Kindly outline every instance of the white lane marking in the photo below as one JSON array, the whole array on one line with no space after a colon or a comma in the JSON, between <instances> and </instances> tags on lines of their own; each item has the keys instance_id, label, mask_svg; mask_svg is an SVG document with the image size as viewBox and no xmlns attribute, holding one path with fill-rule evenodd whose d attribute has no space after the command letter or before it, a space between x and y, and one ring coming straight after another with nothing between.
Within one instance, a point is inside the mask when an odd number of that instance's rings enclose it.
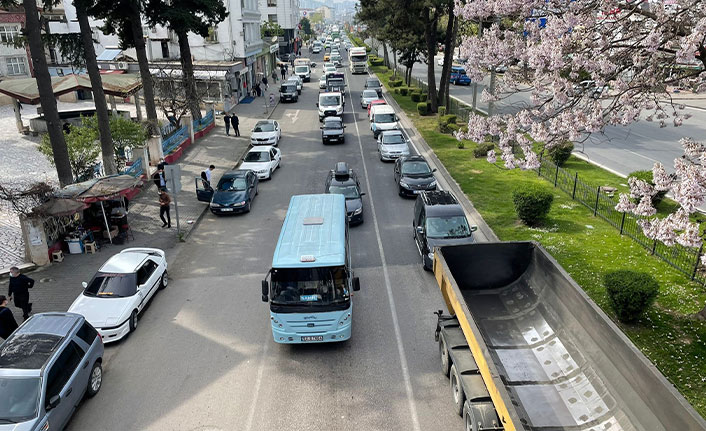
<instances>
[{"instance_id":1,"label":"white lane marking","mask_svg":"<svg viewBox=\"0 0 706 431\"><path fill-rule=\"evenodd\" d=\"M381 257L383 272L390 310L391 312L401 366L410 410L413 428L414 431L421 431L417 411L408 365L402 339L394 297L392 291L389 273L383 247L370 184L361 137L355 116L354 104L351 102L351 111L354 116L354 124L356 129L367 188L379 252Z\"/></svg>"},{"instance_id":2,"label":"white lane marking","mask_svg":"<svg viewBox=\"0 0 706 431\"><path fill-rule=\"evenodd\" d=\"M654 159L643 155L636 152L629 150L626 149L622 150L632 154L643 158L649 160L653 162L658 162L658 161Z\"/></svg>"},{"instance_id":3,"label":"white lane marking","mask_svg":"<svg viewBox=\"0 0 706 431\"><path fill-rule=\"evenodd\" d=\"M291 119L292 123L294 123L297 121L300 110L298 109L293 112L289 112L285 115Z\"/></svg>"},{"instance_id":4,"label":"white lane marking","mask_svg":"<svg viewBox=\"0 0 706 431\"><path fill-rule=\"evenodd\" d=\"M245 431L251 431L255 414L258 404L259 393L264 372L264 367L266 360L267 356L267 352L269 341L265 341L261 357L260 358L255 384L254 392L246 423Z\"/></svg>"}]
</instances>

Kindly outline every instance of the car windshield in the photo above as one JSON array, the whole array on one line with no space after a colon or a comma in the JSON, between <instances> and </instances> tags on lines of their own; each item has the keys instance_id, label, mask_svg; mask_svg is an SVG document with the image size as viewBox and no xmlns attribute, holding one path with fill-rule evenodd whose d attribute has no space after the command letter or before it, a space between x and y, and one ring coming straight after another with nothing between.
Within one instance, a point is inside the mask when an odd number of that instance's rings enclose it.
<instances>
[{"instance_id":1,"label":"car windshield","mask_svg":"<svg viewBox=\"0 0 706 431\"><path fill-rule=\"evenodd\" d=\"M329 106L336 106L340 105L340 96L328 95L326 96L321 96L319 104L324 107Z\"/></svg>"},{"instance_id":2,"label":"car windshield","mask_svg":"<svg viewBox=\"0 0 706 431\"><path fill-rule=\"evenodd\" d=\"M401 144L405 143L405 139L402 135L398 133L393 133L395 134L383 134L383 138L382 140L384 144Z\"/></svg>"},{"instance_id":3,"label":"car windshield","mask_svg":"<svg viewBox=\"0 0 706 431\"><path fill-rule=\"evenodd\" d=\"M135 273L108 273L98 272L84 290L84 295L105 298L110 298L129 297L136 294L137 282Z\"/></svg>"},{"instance_id":4,"label":"car windshield","mask_svg":"<svg viewBox=\"0 0 706 431\"><path fill-rule=\"evenodd\" d=\"M296 66L295 69L295 73L307 73L308 71L308 67L306 66Z\"/></svg>"},{"instance_id":5,"label":"car windshield","mask_svg":"<svg viewBox=\"0 0 706 431\"><path fill-rule=\"evenodd\" d=\"M334 194L342 194L347 199L357 199L361 197L356 186L352 185L331 185L329 188L329 193Z\"/></svg>"},{"instance_id":6,"label":"car windshield","mask_svg":"<svg viewBox=\"0 0 706 431\"><path fill-rule=\"evenodd\" d=\"M266 162L270 161L269 152L265 151L253 151L248 153L244 159L245 162Z\"/></svg>"},{"instance_id":7,"label":"car windshield","mask_svg":"<svg viewBox=\"0 0 706 431\"><path fill-rule=\"evenodd\" d=\"M246 190L247 186L245 178L239 177L237 178L228 178L220 180L217 187L219 191L242 191Z\"/></svg>"},{"instance_id":8,"label":"car windshield","mask_svg":"<svg viewBox=\"0 0 706 431\"><path fill-rule=\"evenodd\" d=\"M401 173L404 175L427 175L431 173L431 169L430 169L428 164L424 161L410 161L402 164Z\"/></svg>"},{"instance_id":9,"label":"car windshield","mask_svg":"<svg viewBox=\"0 0 706 431\"><path fill-rule=\"evenodd\" d=\"M269 123L258 123L253 130L253 132L271 132L275 130L274 125L275 124Z\"/></svg>"},{"instance_id":10,"label":"car windshield","mask_svg":"<svg viewBox=\"0 0 706 431\"><path fill-rule=\"evenodd\" d=\"M452 73L456 74L465 75L466 75L466 73L465 69L452 69Z\"/></svg>"},{"instance_id":11,"label":"car windshield","mask_svg":"<svg viewBox=\"0 0 706 431\"><path fill-rule=\"evenodd\" d=\"M366 82L366 86L370 88L376 88L381 87L380 82L377 80L369 80Z\"/></svg>"},{"instance_id":12,"label":"car windshield","mask_svg":"<svg viewBox=\"0 0 706 431\"><path fill-rule=\"evenodd\" d=\"M378 96L377 92L374 90L364 90L363 93L363 98L377 98Z\"/></svg>"},{"instance_id":13,"label":"car windshield","mask_svg":"<svg viewBox=\"0 0 706 431\"><path fill-rule=\"evenodd\" d=\"M333 78L328 80L328 84L331 86L343 86L344 84L344 80L339 78Z\"/></svg>"},{"instance_id":14,"label":"car windshield","mask_svg":"<svg viewBox=\"0 0 706 431\"><path fill-rule=\"evenodd\" d=\"M458 216L430 217L426 218L426 234L428 238L463 238L471 235L471 231L465 216L460 215Z\"/></svg>"},{"instance_id":15,"label":"car windshield","mask_svg":"<svg viewBox=\"0 0 706 431\"><path fill-rule=\"evenodd\" d=\"M5 423L15 423L27 421L37 416L37 409L40 390L40 379L37 377L0 377L0 426Z\"/></svg>"},{"instance_id":16,"label":"car windshield","mask_svg":"<svg viewBox=\"0 0 706 431\"><path fill-rule=\"evenodd\" d=\"M353 55L352 57L351 55L351 60L355 62L359 62L366 61L367 57L366 55Z\"/></svg>"},{"instance_id":17,"label":"car windshield","mask_svg":"<svg viewBox=\"0 0 706 431\"><path fill-rule=\"evenodd\" d=\"M333 120L328 120L324 122L324 128L327 129L341 129L342 127L342 123L341 121Z\"/></svg>"},{"instance_id":18,"label":"car windshield","mask_svg":"<svg viewBox=\"0 0 706 431\"><path fill-rule=\"evenodd\" d=\"M293 92L297 91L296 90L296 85L294 84L290 84L292 85L282 85L280 91L284 93Z\"/></svg>"},{"instance_id":19,"label":"car windshield","mask_svg":"<svg viewBox=\"0 0 706 431\"><path fill-rule=\"evenodd\" d=\"M375 123L388 123L395 122L395 114L393 113L381 113L379 114L375 114Z\"/></svg>"},{"instance_id":20,"label":"car windshield","mask_svg":"<svg viewBox=\"0 0 706 431\"><path fill-rule=\"evenodd\" d=\"M349 301L349 292L347 284L347 273L343 265L338 267L273 269L271 274L272 280L272 303L279 305L304 305L313 307L345 302Z\"/></svg>"}]
</instances>

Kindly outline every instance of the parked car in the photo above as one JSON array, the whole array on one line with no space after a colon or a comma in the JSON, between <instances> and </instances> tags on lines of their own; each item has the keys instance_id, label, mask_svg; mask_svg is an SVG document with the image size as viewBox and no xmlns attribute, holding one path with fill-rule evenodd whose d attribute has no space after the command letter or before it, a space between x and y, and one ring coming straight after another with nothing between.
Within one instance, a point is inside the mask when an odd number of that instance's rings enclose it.
<instances>
[{"instance_id":1,"label":"parked car","mask_svg":"<svg viewBox=\"0 0 706 431\"><path fill-rule=\"evenodd\" d=\"M399 119L390 105L376 105L371 110L371 130L376 140L382 131L389 130L399 129Z\"/></svg>"},{"instance_id":2,"label":"parked car","mask_svg":"<svg viewBox=\"0 0 706 431\"><path fill-rule=\"evenodd\" d=\"M258 192L258 188L259 180L256 174L250 170L237 169L226 172L219 181L213 194L210 204L210 208L211 212L217 215L249 212L253 201Z\"/></svg>"},{"instance_id":3,"label":"parked car","mask_svg":"<svg viewBox=\"0 0 706 431\"><path fill-rule=\"evenodd\" d=\"M338 193L344 195L345 199L347 215L350 225L363 223L363 205L362 198L365 194L361 190L357 176L353 170L349 168L345 162L338 162L332 170L328 174L325 187L325 193Z\"/></svg>"},{"instance_id":4,"label":"parked car","mask_svg":"<svg viewBox=\"0 0 706 431\"><path fill-rule=\"evenodd\" d=\"M139 315L157 291L167 287L168 281L166 255L163 250L155 248L127 248L109 258L100 268L90 281L82 283L84 289L67 311L82 315L100 334L104 343L118 341L137 328Z\"/></svg>"},{"instance_id":5,"label":"parked car","mask_svg":"<svg viewBox=\"0 0 706 431\"><path fill-rule=\"evenodd\" d=\"M365 89L361 94L361 107L366 109L368 105L371 101L380 99L379 98L378 93L373 89Z\"/></svg>"},{"instance_id":6,"label":"parked car","mask_svg":"<svg viewBox=\"0 0 706 431\"><path fill-rule=\"evenodd\" d=\"M429 191L436 190L437 184L433 173L437 169L431 169L425 159L421 156L411 156L398 158L395 163L394 170L394 177L395 181L398 186L398 192L400 196L414 196L424 191Z\"/></svg>"},{"instance_id":7,"label":"parked car","mask_svg":"<svg viewBox=\"0 0 706 431\"><path fill-rule=\"evenodd\" d=\"M298 101L298 92L296 84L297 83L286 81L281 84L279 93L280 101L281 102L289 101L296 102Z\"/></svg>"},{"instance_id":8,"label":"parked car","mask_svg":"<svg viewBox=\"0 0 706 431\"><path fill-rule=\"evenodd\" d=\"M251 145L255 146L260 145L270 145L277 146L281 138L281 131L279 123L275 120L259 120L251 131Z\"/></svg>"},{"instance_id":9,"label":"parked car","mask_svg":"<svg viewBox=\"0 0 706 431\"><path fill-rule=\"evenodd\" d=\"M381 161L392 161L402 157L410 156L410 149L409 151L408 141L402 131L398 130L393 130L389 131L385 131L380 134L378 138L378 148L379 156Z\"/></svg>"},{"instance_id":10,"label":"parked car","mask_svg":"<svg viewBox=\"0 0 706 431\"><path fill-rule=\"evenodd\" d=\"M298 94L302 94L301 93L303 86L303 82L301 78L297 75L291 75L286 82L292 82L296 84Z\"/></svg>"},{"instance_id":11,"label":"parked car","mask_svg":"<svg viewBox=\"0 0 706 431\"><path fill-rule=\"evenodd\" d=\"M271 179L273 172L281 166L281 150L273 146L258 146L250 149L244 157L239 169L246 170L251 170L257 175L260 180L265 179Z\"/></svg>"},{"instance_id":12,"label":"parked car","mask_svg":"<svg viewBox=\"0 0 706 431\"><path fill-rule=\"evenodd\" d=\"M470 226L465 216L463 209L453 194L448 191L432 191L419 193L415 204L413 222L413 235L418 249L421 255L424 269L431 270L433 266L434 248L441 246L468 244L476 241L472 234L477 230L477 226Z\"/></svg>"},{"instance_id":13,"label":"parked car","mask_svg":"<svg viewBox=\"0 0 706 431\"><path fill-rule=\"evenodd\" d=\"M367 108L367 114L369 121L371 118L371 113L372 107L379 105L385 105L387 104L386 100L382 99L377 99L369 102Z\"/></svg>"},{"instance_id":14,"label":"parked car","mask_svg":"<svg viewBox=\"0 0 706 431\"><path fill-rule=\"evenodd\" d=\"M451 71L450 78L450 82L456 85L470 85L471 81L470 77L467 75L466 71L463 67L459 66L452 66Z\"/></svg>"},{"instance_id":15,"label":"parked car","mask_svg":"<svg viewBox=\"0 0 706 431\"><path fill-rule=\"evenodd\" d=\"M102 365L104 347L98 332L80 315L72 313L53 312L33 315L0 345L0 430L15 431L32 431L63 430L83 398L95 396L101 388L103 380Z\"/></svg>"},{"instance_id":16,"label":"parked car","mask_svg":"<svg viewBox=\"0 0 706 431\"><path fill-rule=\"evenodd\" d=\"M363 88L368 89L370 89L375 90L378 96L378 98L382 98L382 86L380 82L377 78L372 77L366 79L365 87Z\"/></svg>"},{"instance_id":17,"label":"parked car","mask_svg":"<svg viewBox=\"0 0 706 431\"><path fill-rule=\"evenodd\" d=\"M341 117L333 116L328 116L324 118L323 123L321 127L322 133L322 144L335 143L344 143L345 139L344 131L345 127Z\"/></svg>"}]
</instances>

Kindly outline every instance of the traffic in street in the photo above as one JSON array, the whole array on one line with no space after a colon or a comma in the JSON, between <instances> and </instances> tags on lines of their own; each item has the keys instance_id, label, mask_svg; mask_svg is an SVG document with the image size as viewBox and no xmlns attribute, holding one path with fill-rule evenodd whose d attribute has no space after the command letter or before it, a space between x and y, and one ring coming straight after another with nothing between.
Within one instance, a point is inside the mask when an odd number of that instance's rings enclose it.
<instances>
[{"instance_id":1,"label":"traffic in street","mask_svg":"<svg viewBox=\"0 0 706 431\"><path fill-rule=\"evenodd\" d=\"M282 130L277 142L278 170L261 176L248 212L227 217L207 212L170 268L170 287L155 298L141 316L139 329L121 341L107 346L101 395L83 403L68 426L72 430L269 430L276 429L317 430L376 429L399 430L460 429L462 420L453 410L448 379L440 372L438 347L433 335L437 318L433 313L445 306L432 274L424 269L420 250L415 243L412 223L415 199L400 196L393 162L383 162L360 99L368 74L351 74L343 51L344 62L337 72L345 74L344 143L324 145L318 119L319 79L323 71L323 53L310 56L317 65L294 103L279 103L272 118ZM338 162L345 162L359 180L364 221L349 228L352 267L360 281L360 291L353 292L355 307L351 339L343 343L280 345L273 340L268 304L261 301L260 283L270 269L277 240L292 195L324 193L327 177ZM419 153L410 142L410 153Z\"/></svg>"}]
</instances>

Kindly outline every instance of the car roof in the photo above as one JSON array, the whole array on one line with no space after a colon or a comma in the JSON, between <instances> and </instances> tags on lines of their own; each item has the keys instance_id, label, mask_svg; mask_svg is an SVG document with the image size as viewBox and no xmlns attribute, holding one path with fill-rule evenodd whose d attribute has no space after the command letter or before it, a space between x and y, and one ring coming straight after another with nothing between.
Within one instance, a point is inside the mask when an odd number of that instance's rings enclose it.
<instances>
[{"instance_id":1,"label":"car roof","mask_svg":"<svg viewBox=\"0 0 706 431\"><path fill-rule=\"evenodd\" d=\"M377 98L377 91L373 89L364 89L363 92L364 95L367 91L370 94L374 94Z\"/></svg>"},{"instance_id":2,"label":"car roof","mask_svg":"<svg viewBox=\"0 0 706 431\"><path fill-rule=\"evenodd\" d=\"M375 82L380 83L379 79L374 77L370 77L366 79L366 83L371 82Z\"/></svg>"},{"instance_id":3,"label":"car roof","mask_svg":"<svg viewBox=\"0 0 706 431\"><path fill-rule=\"evenodd\" d=\"M106 273L119 273L126 274L135 272L141 263L148 257L148 253L136 252L130 252L128 253L119 253L111 257L100 267L99 271Z\"/></svg>"},{"instance_id":4,"label":"car roof","mask_svg":"<svg viewBox=\"0 0 706 431\"><path fill-rule=\"evenodd\" d=\"M400 135L404 136L404 135L401 130L386 130L381 132L381 136Z\"/></svg>"},{"instance_id":5,"label":"car roof","mask_svg":"<svg viewBox=\"0 0 706 431\"><path fill-rule=\"evenodd\" d=\"M42 369L55 353L65 338L72 334L75 327L83 322L84 318L80 314L56 312L52 313L42 313L34 315L24 323L4 342L0 346L0 368L35 370Z\"/></svg>"},{"instance_id":6,"label":"car roof","mask_svg":"<svg viewBox=\"0 0 706 431\"><path fill-rule=\"evenodd\" d=\"M457 199L451 192L438 190L439 191L432 191L424 192L419 195L424 205L427 216L444 216L461 215L465 216L463 209Z\"/></svg>"},{"instance_id":7,"label":"car roof","mask_svg":"<svg viewBox=\"0 0 706 431\"><path fill-rule=\"evenodd\" d=\"M412 155L406 157L400 158L400 163L411 162L425 162L426 164L426 160L422 156L418 155Z\"/></svg>"},{"instance_id":8,"label":"car roof","mask_svg":"<svg viewBox=\"0 0 706 431\"><path fill-rule=\"evenodd\" d=\"M255 152L267 152L274 148L273 146L269 145L257 145L259 146L252 147L248 152L248 153Z\"/></svg>"},{"instance_id":9,"label":"car roof","mask_svg":"<svg viewBox=\"0 0 706 431\"><path fill-rule=\"evenodd\" d=\"M240 178L245 176L251 170L243 169L234 169L236 170L232 170L225 172L221 178L222 179Z\"/></svg>"},{"instance_id":10,"label":"car roof","mask_svg":"<svg viewBox=\"0 0 706 431\"><path fill-rule=\"evenodd\" d=\"M335 116L327 116L329 117L324 117L324 122L342 122L342 118Z\"/></svg>"},{"instance_id":11,"label":"car roof","mask_svg":"<svg viewBox=\"0 0 706 431\"><path fill-rule=\"evenodd\" d=\"M332 91L334 92L328 91L326 91L328 92L323 92L319 93L320 96L325 95L339 96L342 94L338 91Z\"/></svg>"},{"instance_id":12,"label":"car roof","mask_svg":"<svg viewBox=\"0 0 706 431\"><path fill-rule=\"evenodd\" d=\"M255 126L263 124L274 124L274 120L267 119L265 120L258 120L258 121Z\"/></svg>"},{"instance_id":13,"label":"car roof","mask_svg":"<svg viewBox=\"0 0 706 431\"><path fill-rule=\"evenodd\" d=\"M377 114L378 113L393 113L395 112L393 107L389 105L385 104L381 104L379 105L373 106L371 109L373 113Z\"/></svg>"}]
</instances>

